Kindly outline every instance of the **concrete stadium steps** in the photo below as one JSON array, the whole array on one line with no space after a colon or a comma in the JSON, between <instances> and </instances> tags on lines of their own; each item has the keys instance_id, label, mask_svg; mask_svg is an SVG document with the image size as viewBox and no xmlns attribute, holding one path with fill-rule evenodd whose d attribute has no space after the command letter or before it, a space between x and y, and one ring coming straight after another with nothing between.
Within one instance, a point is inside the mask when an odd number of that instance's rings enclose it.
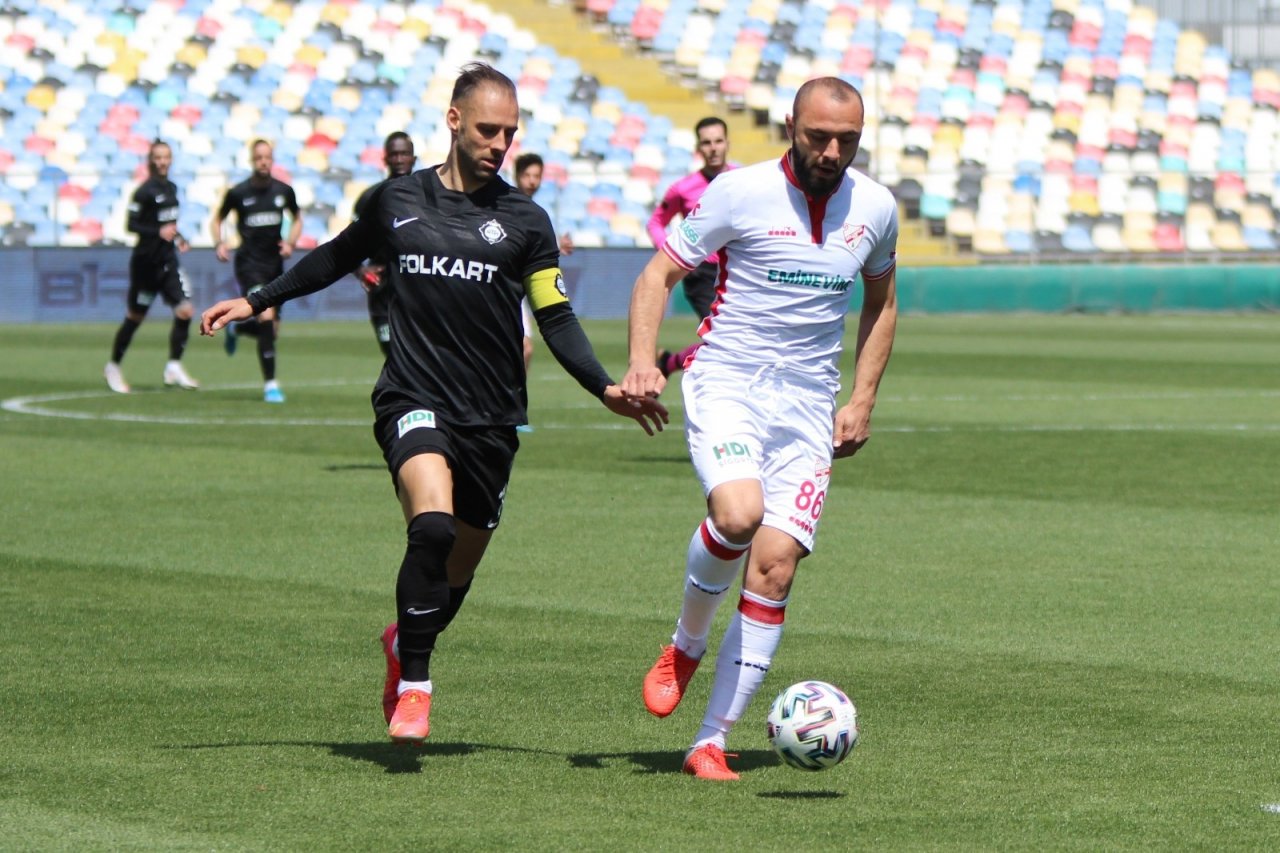
<instances>
[{"instance_id":1,"label":"concrete stadium steps","mask_svg":"<svg viewBox=\"0 0 1280 853\"><path fill-rule=\"evenodd\" d=\"M569 5L550 5L544 0L503 0L500 9L519 25L561 54L575 59L604 85L620 89L629 99L644 103L655 114L665 115L678 125L690 128L702 117L713 113L724 117L728 123L731 142L731 159L747 165L780 156L786 145L771 127L757 127L749 114L730 111L726 106L708 101L700 90L687 88L672 80L653 59L619 44L605 28L596 26ZM974 263L973 256L960 254L947 239L933 237L925 223L901 218L898 256L905 265L961 265Z\"/></svg>"},{"instance_id":2,"label":"concrete stadium steps","mask_svg":"<svg viewBox=\"0 0 1280 853\"><path fill-rule=\"evenodd\" d=\"M909 220L900 206L899 213L899 237L897 253L898 262L904 266L964 266L976 264L978 259L971 253L960 252L948 238L933 237L930 232L928 224L922 220Z\"/></svg>"},{"instance_id":3,"label":"concrete stadium steps","mask_svg":"<svg viewBox=\"0 0 1280 853\"><path fill-rule=\"evenodd\" d=\"M676 125L691 128L700 119L712 113L725 117L731 140L731 159L741 163L753 163L779 155L782 148L767 128L756 127L752 119L744 113L731 113L726 107L707 100L700 90L687 88L671 80L654 60L618 44L605 28L598 29L569 5L550 5L544 0L505 0L496 8L562 55L576 59L587 73L594 75L601 84L619 89L630 99L644 103L653 113L666 116Z\"/></svg>"}]
</instances>

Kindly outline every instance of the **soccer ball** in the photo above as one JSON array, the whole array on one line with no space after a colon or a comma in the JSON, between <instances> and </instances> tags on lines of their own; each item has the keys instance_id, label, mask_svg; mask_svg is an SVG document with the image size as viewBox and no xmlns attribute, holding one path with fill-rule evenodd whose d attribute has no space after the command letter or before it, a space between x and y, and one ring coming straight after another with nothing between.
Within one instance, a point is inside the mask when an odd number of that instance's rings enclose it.
<instances>
[{"instance_id":1,"label":"soccer ball","mask_svg":"<svg viewBox=\"0 0 1280 853\"><path fill-rule=\"evenodd\" d=\"M768 738L773 748L786 764L799 769L814 771L827 769L841 762L856 745L858 738L857 713L854 704L841 690L826 682L811 680L793 684L776 697L767 717Z\"/></svg>"}]
</instances>

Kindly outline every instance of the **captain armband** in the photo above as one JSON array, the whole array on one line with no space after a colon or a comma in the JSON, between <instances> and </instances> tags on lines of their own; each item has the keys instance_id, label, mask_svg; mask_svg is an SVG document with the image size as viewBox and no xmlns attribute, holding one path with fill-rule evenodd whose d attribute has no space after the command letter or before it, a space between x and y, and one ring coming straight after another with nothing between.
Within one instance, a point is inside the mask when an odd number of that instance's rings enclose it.
<instances>
[{"instance_id":1,"label":"captain armband","mask_svg":"<svg viewBox=\"0 0 1280 853\"><path fill-rule=\"evenodd\" d=\"M567 294L562 274L558 268L549 268L534 273L525 279L524 285L533 311L568 302Z\"/></svg>"}]
</instances>

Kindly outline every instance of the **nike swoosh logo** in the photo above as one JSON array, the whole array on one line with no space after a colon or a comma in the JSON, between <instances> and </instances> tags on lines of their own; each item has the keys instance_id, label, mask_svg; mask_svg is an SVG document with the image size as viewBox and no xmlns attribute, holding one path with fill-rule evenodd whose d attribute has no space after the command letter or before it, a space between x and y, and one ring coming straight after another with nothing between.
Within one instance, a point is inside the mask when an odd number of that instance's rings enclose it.
<instances>
[{"instance_id":1,"label":"nike swoosh logo","mask_svg":"<svg viewBox=\"0 0 1280 853\"><path fill-rule=\"evenodd\" d=\"M397 229L404 225L414 221L417 221L419 217L413 217L402 220L396 217L393 221L392 225L393 229Z\"/></svg>"},{"instance_id":2,"label":"nike swoosh logo","mask_svg":"<svg viewBox=\"0 0 1280 853\"><path fill-rule=\"evenodd\" d=\"M410 615L426 615L438 611L439 607L426 610L416 610L413 608L407 608L406 612Z\"/></svg>"}]
</instances>

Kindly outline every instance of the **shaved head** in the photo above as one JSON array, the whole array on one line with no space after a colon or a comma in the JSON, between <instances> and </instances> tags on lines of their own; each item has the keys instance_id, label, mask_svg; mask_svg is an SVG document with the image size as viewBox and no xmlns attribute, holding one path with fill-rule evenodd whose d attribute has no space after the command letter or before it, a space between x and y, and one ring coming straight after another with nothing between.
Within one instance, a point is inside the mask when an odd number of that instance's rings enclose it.
<instances>
[{"instance_id":1,"label":"shaved head","mask_svg":"<svg viewBox=\"0 0 1280 853\"><path fill-rule=\"evenodd\" d=\"M793 105L793 113L786 118L786 128L793 145L789 155L797 181L807 194L817 197L828 195L838 187L857 152L864 123L864 108L861 94L845 81L832 77L823 77L806 82L797 92Z\"/></svg>"},{"instance_id":2,"label":"shaved head","mask_svg":"<svg viewBox=\"0 0 1280 853\"><path fill-rule=\"evenodd\" d=\"M863 113L864 107L862 97L856 88L842 79L834 77L820 77L805 82L798 90L793 101L792 116L799 116L806 105L814 95L820 92L825 95L831 100L841 104L853 101L857 102L859 114Z\"/></svg>"}]
</instances>

